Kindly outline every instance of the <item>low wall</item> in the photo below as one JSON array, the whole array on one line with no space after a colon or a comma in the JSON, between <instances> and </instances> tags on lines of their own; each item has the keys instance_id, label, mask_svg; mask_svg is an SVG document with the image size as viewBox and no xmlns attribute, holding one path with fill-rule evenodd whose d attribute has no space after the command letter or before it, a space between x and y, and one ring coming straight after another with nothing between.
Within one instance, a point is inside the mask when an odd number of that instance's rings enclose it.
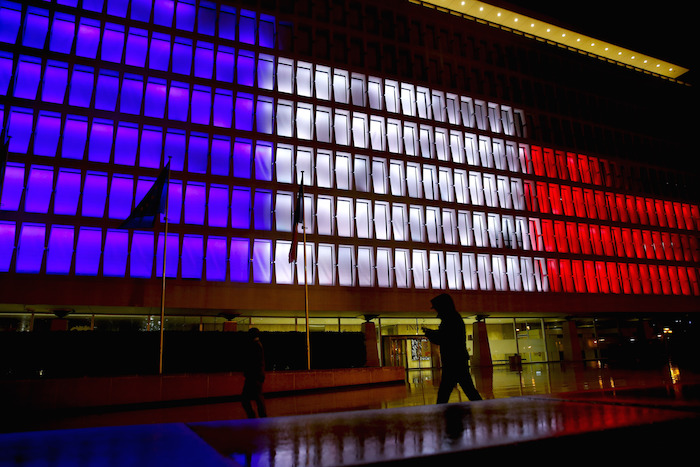
<instances>
[{"instance_id":1,"label":"low wall","mask_svg":"<svg viewBox=\"0 0 700 467\"><path fill-rule=\"evenodd\" d=\"M11 380L0 380L0 397L15 410L31 411L132 405L239 396L242 390L244 379L242 373L212 373L206 374L153 375L129 376ZM267 373L264 388L266 394L328 389L405 381L405 371L403 367L375 367L300 371L275 371Z\"/></svg>"}]
</instances>

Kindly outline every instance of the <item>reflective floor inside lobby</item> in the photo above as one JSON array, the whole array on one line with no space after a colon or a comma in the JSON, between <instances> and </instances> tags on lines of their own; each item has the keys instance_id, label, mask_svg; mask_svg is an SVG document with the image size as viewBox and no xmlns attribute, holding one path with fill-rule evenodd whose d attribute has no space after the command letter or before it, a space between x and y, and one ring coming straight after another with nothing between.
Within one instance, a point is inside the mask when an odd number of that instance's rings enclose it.
<instances>
[{"instance_id":1,"label":"reflective floor inside lobby","mask_svg":"<svg viewBox=\"0 0 700 467\"><path fill-rule=\"evenodd\" d=\"M665 387L681 383L694 384L700 382L700 372L689 370L670 364L641 369L617 367L594 361L580 364L552 363L530 363L516 367L500 366L471 369L475 384L484 399L504 399L522 396L555 395L592 391ZM234 394L230 400L201 401L133 408L129 407L50 413L18 414L13 417L6 417L0 426L1 432L10 432L159 423L185 423L243 419L247 416ZM356 389L311 392L288 395L271 394L266 398L267 416L274 417L432 405L436 402L441 371L432 369L407 370L405 384L394 384ZM450 396L450 403L469 401L457 387Z\"/></svg>"}]
</instances>

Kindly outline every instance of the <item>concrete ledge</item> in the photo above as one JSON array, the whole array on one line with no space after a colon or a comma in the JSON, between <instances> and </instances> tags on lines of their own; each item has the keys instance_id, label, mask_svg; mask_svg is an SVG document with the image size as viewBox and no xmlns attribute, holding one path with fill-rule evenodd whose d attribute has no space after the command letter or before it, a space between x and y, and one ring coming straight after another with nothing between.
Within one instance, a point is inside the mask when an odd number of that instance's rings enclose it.
<instances>
[{"instance_id":1,"label":"concrete ledge","mask_svg":"<svg viewBox=\"0 0 700 467\"><path fill-rule=\"evenodd\" d=\"M0 398L10 403L13 409L30 411L98 407L170 402L199 399L231 397L241 394L244 379L242 373L214 373L203 374L154 375L49 379L0 380ZM404 367L376 367L301 371L276 371L267 373L264 388L266 394L303 391L399 382L406 380Z\"/></svg>"}]
</instances>

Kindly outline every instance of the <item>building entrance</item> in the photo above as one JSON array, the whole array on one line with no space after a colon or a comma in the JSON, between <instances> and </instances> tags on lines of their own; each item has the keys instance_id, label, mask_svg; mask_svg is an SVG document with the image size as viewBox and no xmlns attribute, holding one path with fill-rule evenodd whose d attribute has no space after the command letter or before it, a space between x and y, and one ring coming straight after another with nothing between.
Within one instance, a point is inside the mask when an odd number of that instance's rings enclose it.
<instances>
[{"instance_id":1,"label":"building entrance","mask_svg":"<svg viewBox=\"0 0 700 467\"><path fill-rule=\"evenodd\" d=\"M407 369L420 369L435 368L440 366L439 354L438 347L433 345L425 336L409 335L391 335L382 337L383 353L384 359L383 366L402 366Z\"/></svg>"}]
</instances>

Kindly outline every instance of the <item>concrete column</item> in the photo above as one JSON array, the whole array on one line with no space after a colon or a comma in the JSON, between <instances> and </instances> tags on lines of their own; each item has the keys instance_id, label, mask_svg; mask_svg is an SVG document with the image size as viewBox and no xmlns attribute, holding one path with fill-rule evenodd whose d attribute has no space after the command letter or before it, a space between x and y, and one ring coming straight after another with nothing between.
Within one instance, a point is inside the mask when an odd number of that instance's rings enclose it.
<instances>
[{"instance_id":1,"label":"concrete column","mask_svg":"<svg viewBox=\"0 0 700 467\"><path fill-rule=\"evenodd\" d=\"M473 354L471 357L471 366L492 366L492 362L489 343L487 333L486 323L482 321L473 322Z\"/></svg>"},{"instance_id":2,"label":"concrete column","mask_svg":"<svg viewBox=\"0 0 700 467\"><path fill-rule=\"evenodd\" d=\"M563 337L562 341L564 357L564 361L568 361L579 362L583 360L581 345L579 340L577 327L575 321L565 321L562 326Z\"/></svg>"},{"instance_id":3,"label":"concrete column","mask_svg":"<svg viewBox=\"0 0 700 467\"><path fill-rule=\"evenodd\" d=\"M366 360L365 367L376 367L380 366L379 357L377 346L377 337L375 323L371 322L366 322L362 324L362 329L365 338Z\"/></svg>"}]
</instances>

